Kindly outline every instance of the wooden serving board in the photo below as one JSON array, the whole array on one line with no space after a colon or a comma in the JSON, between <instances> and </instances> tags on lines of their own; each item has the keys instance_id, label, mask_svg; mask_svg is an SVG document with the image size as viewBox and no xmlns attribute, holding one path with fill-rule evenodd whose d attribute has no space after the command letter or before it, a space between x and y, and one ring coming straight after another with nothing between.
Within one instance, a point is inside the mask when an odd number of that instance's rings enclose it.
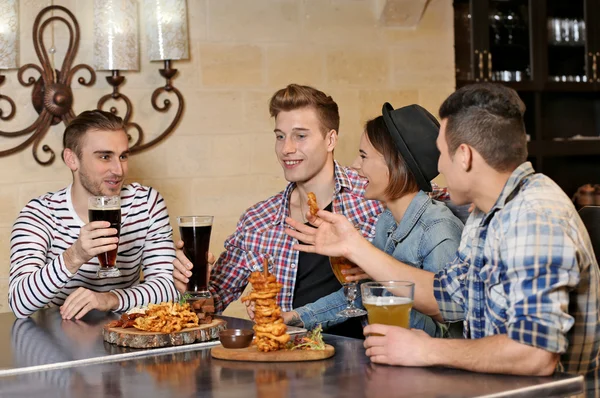
<instances>
[{"instance_id":1,"label":"wooden serving board","mask_svg":"<svg viewBox=\"0 0 600 398\"><path fill-rule=\"evenodd\" d=\"M259 351L256 346L240 349L229 349L225 348L221 345L211 349L212 358L236 361L267 362L287 362L310 361L321 360L329 358L333 356L335 352L334 346L326 345L324 350L283 350L268 352L267 353Z\"/></svg>"},{"instance_id":2,"label":"wooden serving board","mask_svg":"<svg viewBox=\"0 0 600 398\"><path fill-rule=\"evenodd\" d=\"M105 326L102 331L104 341L121 346L136 348L153 348L169 346L176 346L219 339L219 331L226 329L226 321L219 319L214 319L210 324L203 324L197 327L184 329L178 332L168 334L142 331L134 328L127 328L115 327L109 328Z\"/></svg>"}]
</instances>

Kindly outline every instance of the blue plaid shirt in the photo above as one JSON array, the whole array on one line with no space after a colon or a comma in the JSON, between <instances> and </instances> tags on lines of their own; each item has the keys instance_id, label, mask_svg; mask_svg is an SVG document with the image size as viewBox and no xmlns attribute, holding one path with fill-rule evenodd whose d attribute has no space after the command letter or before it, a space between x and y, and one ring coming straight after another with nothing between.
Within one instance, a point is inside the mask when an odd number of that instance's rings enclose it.
<instances>
[{"instance_id":1,"label":"blue plaid shirt","mask_svg":"<svg viewBox=\"0 0 600 398\"><path fill-rule=\"evenodd\" d=\"M600 341L600 302L599 293L600 273L588 234L571 201L553 181L541 174L535 174L530 162L526 162L519 166L511 175L493 208L486 215L476 209L465 224L457 259L434 277L434 292L443 318L447 321L464 320L464 334L466 338L479 338L503 333L515 341L562 355L558 370L582 374L598 369Z\"/></svg>"}]
</instances>

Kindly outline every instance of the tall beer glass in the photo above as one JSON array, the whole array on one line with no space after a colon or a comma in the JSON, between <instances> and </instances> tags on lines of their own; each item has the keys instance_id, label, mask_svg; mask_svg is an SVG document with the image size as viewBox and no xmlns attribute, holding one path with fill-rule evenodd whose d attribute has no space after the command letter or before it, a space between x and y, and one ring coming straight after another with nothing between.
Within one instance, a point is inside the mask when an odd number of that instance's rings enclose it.
<instances>
[{"instance_id":1,"label":"tall beer glass","mask_svg":"<svg viewBox=\"0 0 600 398\"><path fill-rule=\"evenodd\" d=\"M183 251L185 255L191 262L193 266L191 270L192 274L187 285L187 289L186 293L190 295L192 300L202 298L207 298L211 297L208 287L209 277L208 256L211 231L212 231L213 216L180 216L178 220L180 235L184 243Z\"/></svg>"},{"instance_id":2,"label":"tall beer glass","mask_svg":"<svg viewBox=\"0 0 600 398\"><path fill-rule=\"evenodd\" d=\"M119 238L121 222L121 205L119 196L95 196L88 199L88 214L90 222L97 221L106 221L110 223L110 227L117 230L116 236ZM97 272L98 278L118 277L122 275L116 265L118 246L117 242L117 247L113 250L103 253L97 255L100 266Z\"/></svg>"},{"instance_id":3,"label":"tall beer glass","mask_svg":"<svg viewBox=\"0 0 600 398\"><path fill-rule=\"evenodd\" d=\"M357 294L357 286L356 282L348 282L346 279L344 274L342 274L342 270L349 269L356 266L344 257L330 257L330 263L334 274L338 280L343 286L347 302L347 306L343 311L338 312L337 316L350 317L355 317L368 314L365 310L355 307L354 304Z\"/></svg>"},{"instance_id":4,"label":"tall beer glass","mask_svg":"<svg viewBox=\"0 0 600 398\"><path fill-rule=\"evenodd\" d=\"M413 305L414 297L414 283L403 281L388 281L386 282L368 282L361 285L362 299L363 305L367 309L369 324L382 324L409 328L410 322L410 313Z\"/></svg>"}]
</instances>

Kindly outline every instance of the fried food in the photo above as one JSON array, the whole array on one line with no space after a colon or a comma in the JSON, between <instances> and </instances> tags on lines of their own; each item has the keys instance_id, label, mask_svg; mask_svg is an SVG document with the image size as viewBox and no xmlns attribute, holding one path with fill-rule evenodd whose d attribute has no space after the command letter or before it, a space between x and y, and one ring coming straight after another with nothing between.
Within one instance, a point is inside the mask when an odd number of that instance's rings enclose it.
<instances>
[{"instance_id":1,"label":"fried food","mask_svg":"<svg viewBox=\"0 0 600 398\"><path fill-rule=\"evenodd\" d=\"M257 338L266 338L279 342L282 346L290 340L290 335L288 333L278 336L272 333L268 333L258 332L256 334Z\"/></svg>"},{"instance_id":2,"label":"fried food","mask_svg":"<svg viewBox=\"0 0 600 398\"><path fill-rule=\"evenodd\" d=\"M254 326L254 330L258 333L268 333L272 334L276 336L279 336L283 334L287 331L287 329L286 325L282 323L277 323L279 324L257 324Z\"/></svg>"},{"instance_id":3,"label":"fried food","mask_svg":"<svg viewBox=\"0 0 600 398\"><path fill-rule=\"evenodd\" d=\"M134 313L123 313L120 318L121 319L110 322L107 326L110 328L116 327L127 328L132 328L135 323L135 319L136 319L145 315L144 313L136 312Z\"/></svg>"},{"instance_id":4,"label":"fried food","mask_svg":"<svg viewBox=\"0 0 600 398\"><path fill-rule=\"evenodd\" d=\"M312 192L309 192L307 196L308 196L308 200L307 203L309 207L310 214L313 216L316 216L317 212L320 210L318 206L316 195Z\"/></svg>"},{"instance_id":5,"label":"fried food","mask_svg":"<svg viewBox=\"0 0 600 398\"><path fill-rule=\"evenodd\" d=\"M266 317L272 317L279 318L281 315L281 309L277 307L260 306L260 310L255 308L255 316Z\"/></svg>"},{"instance_id":6,"label":"fried food","mask_svg":"<svg viewBox=\"0 0 600 398\"><path fill-rule=\"evenodd\" d=\"M180 331L183 329L199 326L199 321L197 316L188 303L183 304L167 302L159 304L150 304L145 315L135 319L134 327L139 330L164 333L171 333Z\"/></svg>"},{"instance_id":7,"label":"fried food","mask_svg":"<svg viewBox=\"0 0 600 398\"><path fill-rule=\"evenodd\" d=\"M260 291L260 292L255 291L251 293L247 296L245 297L245 301L249 301L248 300L252 301L258 299L272 299L276 297L280 289L279 288L277 289L265 289L264 291Z\"/></svg>"},{"instance_id":8,"label":"fried food","mask_svg":"<svg viewBox=\"0 0 600 398\"><path fill-rule=\"evenodd\" d=\"M241 299L244 301L254 301L255 305L255 325L253 328L256 336L253 343L259 351L268 352L282 349L290 339L286 326L281 315L281 309L277 304L276 299L283 285L276 281L276 277L268 272L268 264L264 264L264 272L253 272L250 277L249 280L252 285L253 291L247 296Z\"/></svg>"},{"instance_id":9,"label":"fried food","mask_svg":"<svg viewBox=\"0 0 600 398\"><path fill-rule=\"evenodd\" d=\"M264 273L258 272L253 272L250 277L249 280L253 287L265 283L270 283L277 282L275 276L269 273L265 278Z\"/></svg>"}]
</instances>

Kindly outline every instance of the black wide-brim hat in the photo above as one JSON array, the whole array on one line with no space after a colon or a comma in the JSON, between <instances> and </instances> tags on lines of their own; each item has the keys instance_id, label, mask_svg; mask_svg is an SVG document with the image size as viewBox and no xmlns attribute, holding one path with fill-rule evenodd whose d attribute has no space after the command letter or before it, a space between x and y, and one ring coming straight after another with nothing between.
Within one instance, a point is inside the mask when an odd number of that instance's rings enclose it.
<instances>
[{"instance_id":1,"label":"black wide-brim hat","mask_svg":"<svg viewBox=\"0 0 600 398\"><path fill-rule=\"evenodd\" d=\"M432 192L431 180L438 176L438 162L440 153L436 145L436 140L438 136L440 125L434 116L421 106L414 104L394 110L391 104L385 103L382 110L383 118L387 129L393 139L396 147L414 176L420 189L426 192Z\"/></svg>"}]
</instances>

